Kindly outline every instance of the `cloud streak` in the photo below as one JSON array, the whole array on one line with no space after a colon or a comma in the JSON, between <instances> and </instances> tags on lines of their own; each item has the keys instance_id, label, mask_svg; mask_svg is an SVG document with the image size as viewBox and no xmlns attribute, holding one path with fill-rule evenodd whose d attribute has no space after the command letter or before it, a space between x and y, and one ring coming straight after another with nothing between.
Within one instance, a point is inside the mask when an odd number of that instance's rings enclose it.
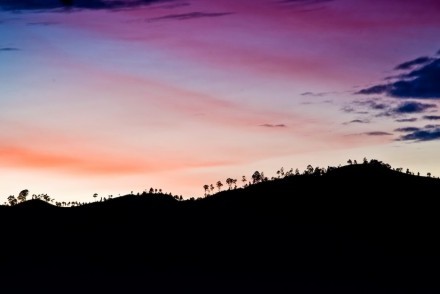
<instances>
[{"instance_id":1,"label":"cloud streak","mask_svg":"<svg viewBox=\"0 0 440 294\"><path fill-rule=\"evenodd\" d=\"M370 131L372 132L368 132L362 133L369 136L388 136L392 135L391 133L380 131Z\"/></svg>"},{"instance_id":2,"label":"cloud streak","mask_svg":"<svg viewBox=\"0 0 440 294\"><path fill-rule=\"evenodd\" d=\"M207 18L220 17L230 15L234 13L228 12L213 13L203 12L192 12L190 13L176 14L172 14L159 17L153 18L148 19L147 22L163 21L172 20L180 20L178 21L203 18Z\"/></svg>"},{"instance_id":3,"label":"cloud streak","mask_svg":"<svg viewBox=\"0 0 440 294\"><path fill-rule=\"evenodd\" d=\"M411 132L415 132L421 130L417 127L405 127L401 128L398 128L393 131L398 132L405 132L403 133Z\"/></svg>"},{"instance_id":4,"label":"cloud streak","mask_svg":"<svg viewBox=\"0 0 440 294\"><path fill-rule=\"evenodd\" d=\"M284 124L263 124L259 126L262 126L260 127L273 128L284 128L288 127Z\"/></svg>"},{"instance_id":5,"label":"cloud streak","mask_svg":"<svg viewBox=\"0 0 440 294\"><path fill-rule=\"evenodd\" d=\"M60 23L56 22L45 21L41 22L30 22L26 24L29 26L48 26L57 25Z\"/></svg>"},{"instance_id":6,"label":"cloud streak","mask_svg":"<svg viewBox=\"0 0 440 294\"><path fill-rule=\"evenodd\" d=\"M109 157L105 158L92 156L74 156L66 154L37 151L20 147L7 147L5 146L0 148L1 154L0 161L4 165L10 165L16 167L40 169L50 169L65 170L66 172L70 172L84 174L135 174L145 169L145 165L142 164L133 160L128 161Z\"/></svg>"},{"instance_id":7,"label":"cloud streak","mask_svg":"<svg viewBox=\"0 0 440 294\"><path fill-rule=\"evenodd\" d=\"M305 92L300 94L302 95L301 96L317 97L322 97L327 95L331 93L327 92L321 92L317 93L313 92Z\"/></svg>"},{"instance_id":8,"label":"cloud streak","mask_svg":"<svg viewBox=\"0 0 440 294\"><path fill-rule=\"evenodd\" d=\"M399 119L396 119L395 121L400 123L407 122L413 122L417 121L417 118L403 118Z\"/></svg>"},{"instance_id":9,"label":"cloud streak","mask_svg":"<svg viewBox=\"0 0 440 294\"><path fill-rule=\"evenodd\" d=\"M427 128L426 127L423 129L419 129L402 136L397 140L404 141L411 141L420 142L438 140L440 139L440 127L436 127L432 128L431 127Z\"/></svg>"},{"instance_id":10,"label":"cloud streak","mask_svg":"<svg viewBox=\"0 0 440 294\"><path fill-rule=\"evenodd\" d=\"M278 2L282 4L289 4L297 6L306 6L323 3L335 1L333 0L282 0Z\"/></svg>"},{"instance_id":11,"label":"cloud streak","mask_svg":"<svg viewBox=\"0 0 440 294\"><path fill-rule=\"evenodd\" d=\"M16 51L20 51L20 49L13 47L2 47L4 48L0 48L0 52L9 52Z\"/></svg>"},{"instance_id":12,"label":"cloud streak","mask_svg":"<svg viewBox=\"0 0 440 294\"><path fill-rule=\"evenodd\" d=\"M404 102L394 109L394 113L400 114L404 114L421 113L426 111L437 107L435 104L429 104L417 102Z\"/></svg>"},{"instance_id":13,"label":"cloud streak","mask_svg":"<svg viewBox=\"0 0 440 294\"><path fill-rule=\"evenodd\" d=\"M384 110L388 108L389 107L387 104L380 102L376 101L376 99L372 99L368 100L362 101L357 101L354 103L362 106L366 106L370 109L375 110Z\"/></svg>"},{"instance_id":14,"label":"cloud streak","mask_svg":"<svg viewBox=\"0 0 440 294\"><path fill-rule=\"evenodd\" d=\"M366 124L370 123L370 121L366 119L356 119L352 120L348 122L343 123L344 125L353 124Z\"/></svg>"},{"instance_id":15,"label":"cloud streak","mask_svg":"<svg viewBox=\"0 0 440 294\"><path fill-rule=\"evenodd\" d=\"M438 115L427 115L422 117L424 118L422 119L431 120L440 120L440 116Z\"/></svg>"},{"instance_id":16,"label":"cloud streak","mask_svg":"<svg viewBox=\"0 0 440 294\"><path fill-rule=\"evenodd\" d=\"M375 85L358 91L357 94L371 95L376 94L383 94L392 97L406 99L406 98L429 99L440 99L440 58L421 57L398 65L395 69L398 70L411 70L408 73L397 76L396 81L384 84Z\"/></svg>"},{"instance_id":17,"label":"cloud streak","mask_svg":"<svg viewBox=\"0 0 440 294\"><path fill-rule=\"evenodd\" d=\"M44 0L37 1L19 0L0 0L0 10L13 11L35 11L54 10L62 8L71 9L69 8L87 9L98 10L131 8L163 2L169 2L173 0L122 0L118 1L106 0ZM56 10L60 12L64 10Z\"/></svg>"},{"instance_id":18,"label":"cloud streak","mask_svg":"<svg viewBox=\"0 0 440 294\"><path fill-rule=\"evenodd\" d=\"M420 65L424 65L434 60L433 59L433 58L428 57L424 56L426 57L420 57L415 59L401 64L396 67L395 70L406 70L413 69L415 66Z\"/></svg>"},{"instance_id":19,"label":"cloud streak","mask_svg":"<svg viewBox=\"0 0 440 294\"><path fill-rule=\"evenodd\" d=\"M377 111L375 115L377 117L390 117L397 118L404 115L411 114L416 114L434 111L437 107L437 105L432 103L424 103L416 101L407 101L397 104L393 102L388 101L388 103L382 102L378 102L377 99L372 100L356 101L349 105L346 106L341 110L348 113L361 113L355 109L357 106L366 107L369 109L367 110ZM395 120L398 122L413 122L417 120L417 118L400 118ZM368 111L364 113L368 115Z\"/></svg>"}]
</instances>

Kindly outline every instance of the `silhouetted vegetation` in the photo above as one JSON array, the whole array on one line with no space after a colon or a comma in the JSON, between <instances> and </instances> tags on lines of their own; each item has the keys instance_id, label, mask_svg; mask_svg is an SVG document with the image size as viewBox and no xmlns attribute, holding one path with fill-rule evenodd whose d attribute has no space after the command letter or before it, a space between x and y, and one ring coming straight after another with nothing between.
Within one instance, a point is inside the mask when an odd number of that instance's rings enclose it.
<instances>
[{"instance_id":1,"label":"silhouetted vegetation","mask_svg":"<svg viewBox=\"0 0 440 294\"><path fill-rule=\"evenodd\" d=\"M247 178L244 174L241 179L242 185L241 189L260 183L270 181L274 181L287 178L301 176L324 176L341 167L341 165L337 166L327 166L327 168L319 167L314 167L308 164L302 173L297 167L294 171L291 167L286 173L283 167L276 171L276 177L273 177L269 180L264 174L264 172L256 171L251 175L252 182L247 182ZM49 203L54 204L59 207L74 207L88 204L93 202L77 202L79 201L60 202L56 201L46 194L42 194L36 195L32 195L32 199L43 200ZM362 161L363 166L369 166L375 168L383 168L395 171L403 174L403 168L393 168L388 164L375 159L368 160L365 156ZM5 205L13 206L26 201L29 191L28 189L21 191L17 197L13 195L9 196L4 204ZM146 190L141 193L137 192L136 196L143 196L155 194L165 194L171 196L177 200L182 201L184 200L182 195L178 196L171 193L165 193L160 189L151 187L149 190ZM214 184L205 184L203 187L205 197L214 195ZM240 189L237 185L237 179L227 178L225 181L228 186L228 190ZM98 193L93 193L94 202L98 201L101 202L113 199L113 195L109 195L98 199ZM222 189L224 183L220 180L215 183L219 193ZM348 159L347 162L348 166L358 165L357 160ZM416 173L410 171L409 169L406 169L405 174L409 175L413 175ZM190 200L201 199L198 197L191 197ZM431 173L427 172L427 177L431 178ZM134 191L131 191L128 195L134 195ZM420 172L417 172L417 176L420 176Z\"/></svg>"},{"instance_id":2,"label":"silhouetted vegetation","mask_svg":"<svg viewBox=\"0 0 440 294\"><path fill-rule=\"evenodd\" d=\"M440 202L436 194L440 187L440 180L433 177L424 177L407 169L395 168L378 160L364 160L360 161L350 160L346 166L315 167L308 164L304 170L280 167L269 179L262 170L237 179L230 177L202 185L205 197L187 199L152 187L141 192L132 191L120 197L90 195L91 203L58 202L46 194L28 196L29 191L9 196L7 206L0 207L0 221L3 222L0 267L6 271L2 276L9 285L18 285L13 280L24 276L15 274L30 269L29 277L43 279L49 276L52 283L67 275L73 286L85 280L78 277L79 273L88 273L101 292L113 291L113 281L121 281L123 293L130 286L143 289L157 283L161 292L195 292L181 290L189 283L203 293L247 293L251 292L282 293L440 293L438 283L440 255L440 240L437 233L439 224L438 213Z\"/></svg>"}]
</instances>

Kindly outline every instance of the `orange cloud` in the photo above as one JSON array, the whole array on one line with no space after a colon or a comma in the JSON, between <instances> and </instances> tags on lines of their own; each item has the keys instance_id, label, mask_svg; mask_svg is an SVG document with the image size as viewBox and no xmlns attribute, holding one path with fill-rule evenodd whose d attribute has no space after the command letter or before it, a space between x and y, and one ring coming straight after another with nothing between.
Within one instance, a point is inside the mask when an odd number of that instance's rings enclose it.
<instances>
[{"instance_id":1,"label":"orange cloud","mask_svg":"<svg viewBox=\"0 0 440 294\"><path fill-rule=\"evenodd\" d=\"M95 154L84 154L84 156L78 156L61 153L51 153L17 147L0 147L0 161L4 165L15 167L37 169L59 169L76 173L91 174L117 174L136 173L143 170L147 167L141 163L138 163L134 161L127 161L123 159L116 159L109 156L102 157Z\"/></svg>"},{"instance_id":2,"label":"orange cloud","mask_svg":"<svg viewBox=\"0 0 440 294\"><path fill-rule=\"evenodd\" d=\"M180 156L177 154L172 154L168 151L148 153L131 152L128 150L123 154L101 150L101 152L78 148L66 151L65 150L45 151L17 146L0 146L0 163L5 167L42 170L53 170L65 173L72 173L78 175L95 176L118 174L143 174L184 169L199 168L207 168L227 165L233 163L232 160L217 160L198 158L194 156Z\"/></svg>"}]
</instances>

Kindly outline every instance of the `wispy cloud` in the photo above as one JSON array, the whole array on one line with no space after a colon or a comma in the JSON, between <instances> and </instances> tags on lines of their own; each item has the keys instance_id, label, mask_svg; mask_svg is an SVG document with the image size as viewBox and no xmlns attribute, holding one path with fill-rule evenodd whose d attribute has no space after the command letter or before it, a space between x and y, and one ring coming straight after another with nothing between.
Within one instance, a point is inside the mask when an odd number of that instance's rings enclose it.
<instances>
[{"instance_id":1,"label":"wispy cloud","mask_svg":"<svg viewBox=\"0 0 440 294\"><path fill-rule=\"evenodd\" d=\"M275 128L284 128L288 127L284 124L263 124L259 126L262 126L260 127Z\"/></svg>"},{"instance_id":2,"label":"wispy cloud","mask_svg":"<svg viewBox=\"0 0 440 294\"><path fill-rule=\"evenodd\" d=\"M407 122L414 122L418 120L417 118L403 118L399 119L396 119L395 121L400 123Z\"/></svg>"},{"instance_id":3,"label":"wispy cloud","mask_svg":"<svg viewBox=\"0 0 440 294\"><path fill-rule=\"evenodd\" d=\"M349 113L359 113L359 106L362 110L367 108L366 115L372 110L374 117L388 117L399 118L395 121L400 122L406 122L415 121L415 118L409 118L411 119L404 118L400 119L401 116L409 114L414 114L423 113L435 110L437 107L437 105L432 103L424 103L416 101L408 101L397 103L394 101L386 101L378 99L372 99L368 100L355 101L341 109L343 111Z\"/></svg>"},{"instance_id":4,"label":"wispy cloud","mask_svg":"<svg viewBox=\"0 0 440 294\"><path fill-rule=\"evenodd\" d=\"M425 57L420 57L410 61L406 62L403 63L395 67L395 70L408 70L413 68L416 66L423 65L433 61L433 58L424 56Z\"/></svg>"},{"instance_id":5,"label":"wispy cloud","mask_svg":"<svg viewBox=\"0 0 440 294\"><path fill-rule=\"evenodd\" d=\"M282 0L278 2L282 4L288 4L305 6L324 3L329 2L335 1L333 0Z\"/></svg>"},{"instance_id":6,"label":"wispy cloud","mask_svg":"<svg viewBox=\"0 0 440 294\"><path fill-rule=\"evenodd\" d=\"M410 70L409 72L396 76L394 82L389 82L385 84L379 84L358 91L357 94L371 95L376 94L383 94L388 96L397 98L440 99L440 58L432 57L420 57L418 58L398 65L395 69L398 70Z\"/></svg>"},{"instance_id":7,"label":"wispy cloud","mask_svg":"<svg viewBox=\"0 0 440 294\"><path fill-rule=\"evenodd\" d=\"M360 100L357 100L352 102L342 107L340 110L346 113L353 113L365 115L370 114L371 110L374 114L375 111L380 111L380 115L375 115L377 116L381 116L385 114L383 113L389 113L390 111L390 105L382 102L380 98L376 99ZM362 120L365 121L367 120Z\"/></svg>"},{"instance_id":8,"label":"wispy cloud","mask_svg":"<svg viewBox=\"0 0 440 294\"><path fill-rule=\"evenodd\" d=\"M440 120L440 116L438 115L427 115L422 117L424 118L422 119L431 120Z\"/></svg>"},{"instance_id":9,"label":"wispy cloud","mask_svg":"<svg viewBox=\"0 0 440 294\"><path fill-rule=\"evenodd\" d=\"M38 1L20 0L16 0L12 1L8 0L0 0L0 10L17 11L49 10L66 11L59 8L66 8L91 9L95 10L106 9L115 9L130 8L164 2L170 2L174 0L125 0L127 1L119 0L115 1L111 0L63 0L58 1L54 0L42 0Z\"/></svg>"},{"instance_id":10,"label":"wispy cloud","mask_svg":"<svg viewBox=\"0 0 440 294\"><path fill-rule=\"evenodd\" d=\"M0 48L0 52L6 52L17 51L21 50L19 48L11 47L2 47L4 48Z\"/></svg>"},{"instance_id":11,"label":"wispy cloud","mask_svg":"<svg viewBox=\"0 0 440 294\"><path fill-rule=\"evenodd\" d=\"M40 169L54 169L63 170L67 172L90 174L120 174L124 173L128 174L135 173L145 170L145 163L137 162L133 160L111 158L87 157L68 155L70 154L61 153L43 152L20 147L0 146L1 155L0 157L0 161L4 165L9 165L17 167Z\"/></svg>"},{"instance_id":12,"label":"wispy cloud","mask_svg":"<svg viewBox=\"0 0 440 294\"><path fill-rule=\"evenodd\" d=\"M44 21L46 22L30 22L26 24L29 26L48 26L57 25L60 23L56 22Z\"/></svg>"},{"instance_id":13,"label":"wispy cloud","mask_svg":"<svg viewBox=\"0 0 440 294\"><path fill-rule=\"evenodd\" d=\"M285 7L294 11L295 12L303 13L319 11L325 9L326 7L325 3L326 4L335 0L279 0L278 3L280 6Z\"/></svg>"},{"instance_id":14,"label":"wispy cloud","mask_svg":"<svg viewBox=\"0 0 440 294\"><path fill-rule=\"evenodd\" d=\"M343 106L340 110L346 113L351 113L355 111L355 109L351 106Z\"/></svg>"},{"instance_id":15,"label":"wispy cloud","mask_svg":"<svg viewBox=\"0 0 440 294\"><path fill-rule=\"evenodd\" d=\"M319 93L311 92L305 92L300 94L302 95L301 96L317 97L322 97L328 94L331 94L328 92L317 92Z\"/></svg>"},{"instance_id":16,"label":"wispy cloud","mask_svg":"<svg viewBox=\"0 0 440 294\"><path fill-rule=\"evenodd\" d=\"M192 12L190 13L176 14L172 14L154 18L147 19L148 22L160 21L173 20L188 20L202 18L208 18L225 16L233 14L234 13L228 12L211 13L205 12Z\"/></svg>"},{"instance_id":17,"label":"wispy cloud","mask_svg":"<svg viewBox=\"0 0 440 294\"><path fill-rule=\"evenodd\" d=\"M440 126L439 124L429 124L424 126L426 127L424 128L428 129L439 128Z\"/></svg>"},{"instance_id":18,"label":"wispy cloud","mask_svg":"<svg viewBox=\"0 0 440 294\"><path fill-rule=\"evenodd\" d=\"M381 101L380 99L369 99L367 100L359 101L355 101L354 104L355 104L368 107L369 109L376 110L383 110L388 108L389 106Z\"/></svg>"},{"instance_id":19,"label":"wispy cloud","mask_svg":"<svg viewBox=\"0 0 440 294\"><path fill-rule=\"evenodd\" d=\"M349 124L365 124L370 123L370 121L366 119L355 119L353 120L352 120L348 122L342 123L346 125Z\"/></svg>"},{"instance_id":20,"label":"wispy cloud","mask_svg":"<svg viewBox=\"0 0 440 294\"><path fill-rule=\"evenodd\" d=\"M403 128L398 128L393 131L398 132L405 132L403 133L411 132L415 132L420 130L420 128L416 127L401 127Z\"/></svg>"},{"instance_id":21,"label":"wispy cloud","mask_svg":"<svg viewBox=\"0 0 440 294\"><path fill-rule=\"evenodd\" d=\"M369 136L389 136L394 135L388 132L378 131L370 131L372 132L368 132L362 133Z\"/></svg>"},{"instance_id":22,"label":"wispy cloud","mask_svg":"<svg viewBox=\"0 0 440 294\"><path fill-rule=\"evenodd\" d=\"M400 114L421 113L426 111L430 109L436 108L438 106L435 104L431 104L416 102L404 102L394 109L393 110L395 113Z\"/></svg>"},{"instance_id":23,"label":"wispy cloud","mask_svg":"<svg viewBox=\"0 0 440 294\"><path fill-rule=\"evenodd\" d=\"M426 127L423 129L419 129L409 133L402 136L397 140L402 141L410 141L421 142L426 141L439 140L440 138L440 127L436 127L432 128L431 127L427 128Z\"/></svg>"}]
</instances>

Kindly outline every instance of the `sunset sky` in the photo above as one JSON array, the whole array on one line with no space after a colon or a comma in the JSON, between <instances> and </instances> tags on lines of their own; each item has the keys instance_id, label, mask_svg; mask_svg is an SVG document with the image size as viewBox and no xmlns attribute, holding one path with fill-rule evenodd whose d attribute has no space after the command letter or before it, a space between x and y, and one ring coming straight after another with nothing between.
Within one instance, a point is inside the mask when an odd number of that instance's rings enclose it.
<instances>
[{"instance_id":1,"label":"sunset sky","mask_svg":"<svg viewBox=\"0 0 440 294\"><path fill-rule=\"evenodd\" d=\"M270 177L281 167L303 169L309 164L322 166L343 164L349 159L376 158L397 167L409 168L424 175L428 172L440 177L440 0L171 0L167 1L141 0L78 0L67 6L57 0L0 0L0 202L24 189L29 189L30 194L46 193L58 200L91 201L94 193L104 196L141 192L152 187L187 197L203 195L203 185L251 174L258 169Z\"/></svg>"}]
</instances>

